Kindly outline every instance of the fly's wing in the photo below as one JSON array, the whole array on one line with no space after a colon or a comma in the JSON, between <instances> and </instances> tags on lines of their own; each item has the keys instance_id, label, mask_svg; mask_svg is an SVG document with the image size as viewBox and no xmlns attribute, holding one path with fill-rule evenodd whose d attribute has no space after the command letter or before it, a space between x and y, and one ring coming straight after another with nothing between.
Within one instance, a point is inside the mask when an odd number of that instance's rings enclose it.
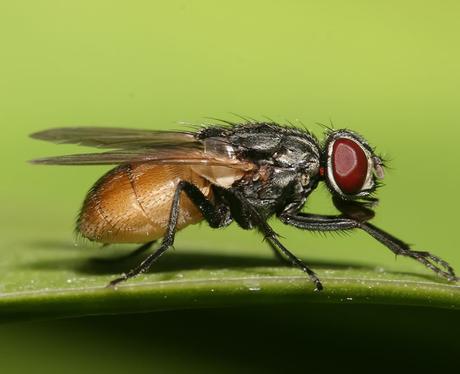
<instances>
[{"instance_id":1,"label":"fly's wing","mask_svg":"<svg viewBox=\"0 0 460 374\"><path fill-rule=\"evenodd\" d=\"M190 132L159 131L116 128L88 127L70 127L68 128L59 128L51 129L31 134L31 138L62 144L76 144L86 146L101 148L124 149L136 149L146 147L162 147L180 144L183 146L188 145L193 145L196 141L194 134Z\"/></svg>"},{"instance_id":2,"label":"fly's wing","mask_svg":"<svg viewBox=\"0 0 460 374\"><path fill-rule=\"evenodd\" d=\"M30 135L34 138L65 144L75 144L106 148L114 148L114 150L100 153L93 153L57 156L37 159L30 161L35 164L62 165L106 165L136 162L147 162L161 164L175 164L213 166L221 166L243 170L250 170L254 168L254 164L248 161L239 160L235 155L233 148L224 138L212 138L200 140L195 137L194 133L184 132L170 132L105 128L86 128L64 128L48 130Z\"/></svg>"},{"instance_id":3,"label":"fly's wing","mask_svg":"<svg viewBox=\"0 0 460 374\"><path fill-rule=\"evenodd\" d=\"M181 149L175 147L162 150L147 148L149 149L138 149L135 151L115 151L99 153L78 154L40 158L32 160L31 163L36 164L59 165L109 165L136 162L147 162L159 164L175 164L198 165L222 166L246 170L250 170L254 168L253 164L249 162L239 160L194 149Z\"/></svg>"}]
</instances>

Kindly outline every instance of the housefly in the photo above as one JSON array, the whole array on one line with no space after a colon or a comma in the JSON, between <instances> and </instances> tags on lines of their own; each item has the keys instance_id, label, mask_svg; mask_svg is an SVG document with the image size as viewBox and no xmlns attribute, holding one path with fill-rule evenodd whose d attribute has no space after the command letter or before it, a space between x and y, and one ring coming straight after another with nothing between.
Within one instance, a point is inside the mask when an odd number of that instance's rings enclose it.
<instances>
[{"instance_id":1,"label":"housefly","mask_svg":"<svg viewBox=\"0 0 460 374\"><path fill-rule=\"evenodd\" d=\"M59 143L70 143L110 150L104 152L51 157L32 160L36 164L65 165L117 165L99 179L87 194L78 218L76 230L85 238L99 243L142 243L137 251L148 250L156 240L162 238L161 245L137 266L111 282L112 286L147 271L158 258L173 245L176 232L189 225L204 220L213 228L225 227L234 221L243 229L257 229L262 233L276 254L305 272L318 290L323 288L320 280L314 271L282 244L278 236L266 221L274 215L285 224L309 231L340 231L356 229L363 230L396 254L412 258L451 282L457 280L454 270L447 262L428 252L412 250L407 244L369 222L375 216L372 207L378 200L373 195L384 175L383 161L363 137L348 129L328 130L322 143L309 131L271 122L246 121L242 123L226 123L204 126L194 131L158 131L92 127L58 128L31 134L33 138ZM301 212L308 197L320 182L325 182L331 194L334 206L340 211L340 215L323 215Z\"/></svg>"}]
</instances>

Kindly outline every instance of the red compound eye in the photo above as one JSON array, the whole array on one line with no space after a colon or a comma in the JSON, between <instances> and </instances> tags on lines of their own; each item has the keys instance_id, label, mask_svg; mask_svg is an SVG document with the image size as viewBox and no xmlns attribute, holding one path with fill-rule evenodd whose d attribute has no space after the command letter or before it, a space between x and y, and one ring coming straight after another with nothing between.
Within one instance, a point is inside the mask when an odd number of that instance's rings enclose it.
<instances>
[{"instance_id":1,"label":"red compound eye","mask_svg":"<svg viewBox=\"0 0 460 374\"><path fill-rule=\"evenodd\" d=\"M342 192L349 194L355 194L360 192L365 182L368 170L368 162L367 157L361 146L351 139L345 138L339 138L333 143L332 160L332 168L334 180Z\"/></svg>"}]
</instances>

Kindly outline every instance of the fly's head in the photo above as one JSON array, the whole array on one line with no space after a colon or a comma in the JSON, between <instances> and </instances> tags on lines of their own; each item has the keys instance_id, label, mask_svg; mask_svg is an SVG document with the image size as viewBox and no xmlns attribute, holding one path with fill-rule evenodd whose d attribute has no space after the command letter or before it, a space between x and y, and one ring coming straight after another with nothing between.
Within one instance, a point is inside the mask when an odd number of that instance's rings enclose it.
<instances>
[{"instance_id":1,"label":"fly's head","mask_svg":"<svg viewBox=\"0 0 460 374\"><path fill-rule=\"evenodd\" d=\"M373 148L359 135L349 130L341 129L343 130L334 130L329 133L324 145L321 171L326 183L333 194L337 197L344 200L376 200L369 197L376 189L379 184L378 180L384 178L384 166L380 157L375 154Z\"/></svg>"}]
</instances>

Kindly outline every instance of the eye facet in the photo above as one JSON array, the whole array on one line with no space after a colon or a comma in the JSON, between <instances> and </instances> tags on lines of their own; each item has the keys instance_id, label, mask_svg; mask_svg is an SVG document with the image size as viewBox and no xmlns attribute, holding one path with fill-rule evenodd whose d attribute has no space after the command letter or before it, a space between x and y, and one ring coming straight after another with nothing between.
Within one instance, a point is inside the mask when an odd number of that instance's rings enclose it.
<instances>
[{"instance_id":1,"label":"eye facet","mask_svg":"<svg viewBox=\"0 0 460 374\"><path fill-rule=\"evenodd\" d=\"M335 182L342 192L346 194L355 194L360 192L364 184L365 184L368 173L368 158L361 146L356 142L348 138L340 138L334 141L332 152L332 169Z\"/></svg>"}]
</instances>

